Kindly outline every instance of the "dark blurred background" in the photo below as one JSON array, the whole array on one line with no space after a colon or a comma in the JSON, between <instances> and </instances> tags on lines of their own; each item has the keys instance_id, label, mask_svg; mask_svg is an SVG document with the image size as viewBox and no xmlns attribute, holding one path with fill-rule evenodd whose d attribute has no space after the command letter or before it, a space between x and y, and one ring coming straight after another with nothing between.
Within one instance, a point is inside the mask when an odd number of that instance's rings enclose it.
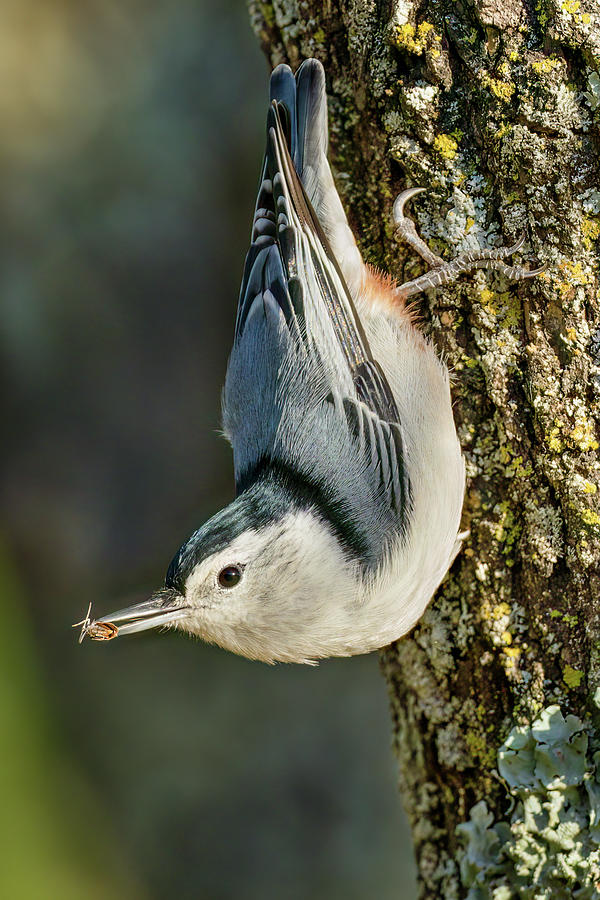
<instances>
[{"instance_id":1,"label":"dark blurred background","mask_svg":"<svg viewBox=\"0 0 600 900\"><path fill-rule=\"evenodd\" d=\"M0 22L0 281L4 459L1 500L4 540L0 546L2 649L0 656L0 896L12 898L281 898L409 900L415 896L410 841L396 790L386 693L375 655L307 668L254 664L175 634L146 634L107 644L78 644L69 624L83 616L90 600L101 613L141 598L161 584L170 557L185 537L232 496L231 452L218 433L219 405L262 150L268 71L240 0L4 0Z\"/></svg>"}]
</instances>

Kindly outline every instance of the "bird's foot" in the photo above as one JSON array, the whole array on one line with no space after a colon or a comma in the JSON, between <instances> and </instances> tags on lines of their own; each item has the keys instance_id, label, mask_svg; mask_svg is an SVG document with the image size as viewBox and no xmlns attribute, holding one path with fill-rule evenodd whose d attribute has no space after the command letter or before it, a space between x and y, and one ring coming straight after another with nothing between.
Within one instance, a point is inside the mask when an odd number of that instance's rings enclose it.
<instances>
[{"instance_id":1,"label":"bird's foot","mask_svg":"<svg viewBox=\"0 0 600 900\"><path fill-rule=\"evenodd\" d=\"M476 269L493 269L499 271L511 280L522 280L534 277L546 270L544 266L531 270L518 266L509 266L503 261L521 248L525 239L523 235L513 246L494 249L487 249L461 254L449 262L445 262L442 258L433 253L417 233L414 222L404 215L404 206L412 198L426 189L412 188L402 192L395 200L393 208L393 216L396 226L396 238L405 240L426 262L430 268L426 273L399 286L394 293L398 299L404 300L424 290L453 282L463 273Z\"/></svg>"}]
</instances>

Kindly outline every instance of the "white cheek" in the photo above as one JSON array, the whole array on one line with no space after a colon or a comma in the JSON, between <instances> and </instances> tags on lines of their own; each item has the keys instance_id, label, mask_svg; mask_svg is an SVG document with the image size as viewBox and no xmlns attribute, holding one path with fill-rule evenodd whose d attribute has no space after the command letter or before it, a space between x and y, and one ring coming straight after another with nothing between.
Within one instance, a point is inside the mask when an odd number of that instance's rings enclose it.
<instances>
[{"instance_id":1,"label":"white cheek","mask_svg":"<svg viewBox=\"0 0 600 900\"><path fill-rule=\"evenodd\" d=\"M237 610L243 602L245 594L245 580L243 575L239 583L229 588L224 588L218 583L218 572L203 573L194 571L187 581L185 591L186 602L190 605L193 615L202 619L210 620L231 619L237 618Z\"/></svg>"},{"instance_id":2,"label":"white cheek","mask_svg":"<svg viewBox=\"0 0 600 900\"><path fill-rule=\"evenodd\" d=\"M217 580L217 573L208 568L205 564L201 562L192 572L185 583L184 594L186 603L190 609L189 624L194 631L198 631L198 623L210 615L211 611L222 605L222 596L226 593L219 586Z\"/></svg>"},{"instance_id":3,"label":"white cheek","mask_svg":"<svg viewBox=\"0 0 600 900\"><path fill-rule=\"evenodd\" d=\"M210 595L217 588L216 575L206 564L206 562L202 562L193 569L186 582L184 592L186 600L189 604L197 605L201 605L203 599Z\"/></svg>"}]
</instances>

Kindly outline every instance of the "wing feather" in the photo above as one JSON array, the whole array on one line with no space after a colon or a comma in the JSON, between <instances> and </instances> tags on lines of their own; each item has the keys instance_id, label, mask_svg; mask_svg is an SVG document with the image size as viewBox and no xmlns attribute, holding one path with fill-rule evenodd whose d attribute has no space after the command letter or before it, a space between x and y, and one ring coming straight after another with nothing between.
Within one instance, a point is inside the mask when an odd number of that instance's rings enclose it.
<instances>
[{"instance_id":1,"label":"wing feather","mask_svg":"<svg viewBox=\"0 0 600 900\"><path fill-rule=\"evenodd\" d=\"M310 158L318 153L321 170L324 147L313 117L324 117L324 91L298 90L295 78L287 67L278 67L271 82L271 103L267 119L267 148L238 305L235 338L224 391L224 423L234 448L237 489L245 489L252 481L252 471L264 471L265 459L296 460L298 470L312 477L316 471L346 509L354 509L353 490L364 506L370 502L382 533L403 528L409 496L398 410L384 372L374 358L349 289L305 189L301 175L319 171ZM320 427L332 429L331 408L349 454L355 464L354 484L328 460L327 435L317 434ZM357 488L359 477L368 487ZM250 424L243 416L252 411ZM309 467L310 448L315 450Z\"/></svg>"}]
</instances>

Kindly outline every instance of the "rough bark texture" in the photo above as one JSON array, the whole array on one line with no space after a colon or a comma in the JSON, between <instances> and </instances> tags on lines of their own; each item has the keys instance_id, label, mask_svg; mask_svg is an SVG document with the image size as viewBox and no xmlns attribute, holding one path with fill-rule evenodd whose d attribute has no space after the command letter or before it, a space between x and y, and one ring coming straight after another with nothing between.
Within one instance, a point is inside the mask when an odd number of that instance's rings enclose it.
<instances>
[{"instance_id":1,"label":"rough bark texture","mask_svg":"<svg viewBox=\"0 0 600 900\"><path fill-rule=\"evenodd\" d=\"M401 788L413 829L421 897L600 897L599 806L594 754L598 747L600 690L599 619L600 507L598 449L600 354L597 241L600 234L600 11L596 0L305 0L250 2L252 23L272 64L317 56L326 66L330 99L331 154L342 196L365 257L403 280L422 272L422 262L394 242L390 211L394 196L406 186L425 186L429 192L413 201L412 212L422 235L447 259L466 249L512 243L526 234L522 260L546 262L548 271L533 282L513 284L481 272L420 298L421 320L454 371L455 414L469 474L463 524L472 534L421 623L412 634L381 654L390 691Z\"/></svg>"}]
</instances>

